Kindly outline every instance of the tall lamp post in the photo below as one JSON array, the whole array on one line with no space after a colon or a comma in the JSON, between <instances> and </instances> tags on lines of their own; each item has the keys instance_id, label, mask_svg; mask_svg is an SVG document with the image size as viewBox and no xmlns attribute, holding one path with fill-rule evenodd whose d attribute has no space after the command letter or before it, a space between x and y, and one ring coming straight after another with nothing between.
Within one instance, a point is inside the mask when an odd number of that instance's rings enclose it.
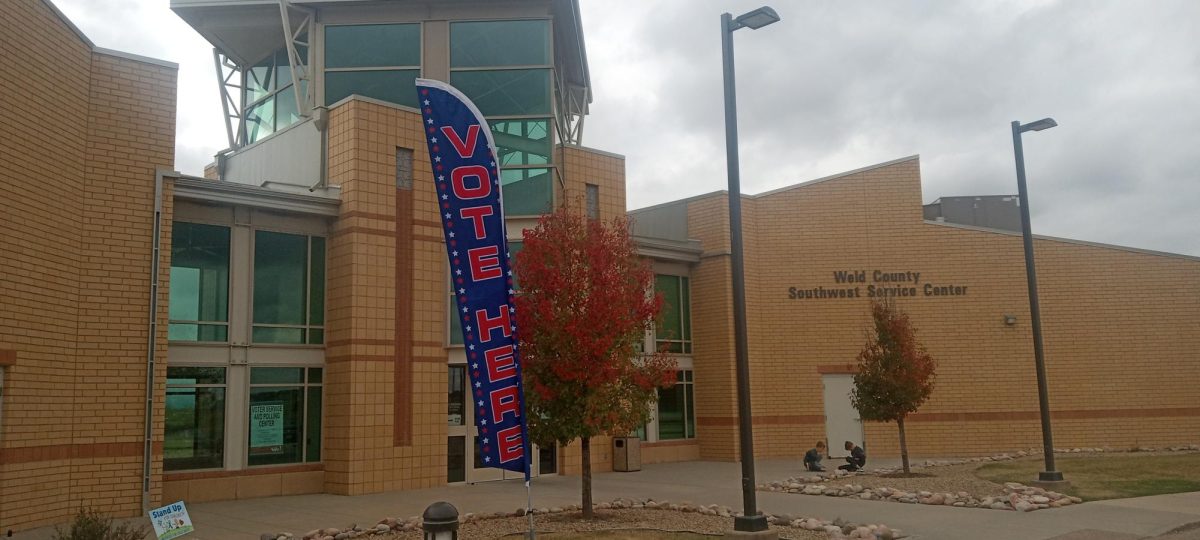
<instances>
[{"instance_id":1,"label":"tall lamp post","mask_svg":"<svg viewBox=\"0 0 1200 540\"><path fill-rule=\"evenodd\" d=\"M779 16L772 8L764 6L734 18L728 13L721 14L721 25L727 157L729 215L731 242L733 305L735 329L736 373L738 396L740 449L744 514L734 518L734 530L744 532L768 531L767 519L756 508L754 459L753 446L744 281L744 274L736 103L734 72L733 32L741 28L759 29L780 20Z\"/></svg>"},{"instance_id":2,"label":"tall lamp post","mask_svg":"<svg viewBox=\"0 0 1200 540\"><path fill-rule=\"evenodd\" d=\"M1022 133L1029 131L1039 131L1058 126L1052 118L1045 118L1024 125L1017 121L1011 122L1017 175L1025 264L1026 268L1037 380L1039 396L1040 417L1044 448L1045 470L1040 472L1038 480L1042 482L1065 482L1062 473L1056 470L1050 416L1038 295L1030 219L1030 215L1022 141Z\"/></svg>"}]
</instances>

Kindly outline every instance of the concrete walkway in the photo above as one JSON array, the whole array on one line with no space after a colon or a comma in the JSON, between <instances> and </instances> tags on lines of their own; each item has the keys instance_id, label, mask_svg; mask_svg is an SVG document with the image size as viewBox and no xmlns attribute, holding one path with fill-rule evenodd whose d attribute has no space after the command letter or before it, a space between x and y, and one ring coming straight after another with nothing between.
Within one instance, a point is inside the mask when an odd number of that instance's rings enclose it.
<instances>
[{"instance_id":1,"label":"concrete walkway","mask_svg":"<svg viewBox=\"0 0 1200 540\"><path fill-rule=\"evenodd\" d=\"M1200 492L1090 503L1031 513L904 504L757 491L758 506L762 511L799 517L840 518L859 523L882 523L901 529L919 540L996 539L1106 538L1123 539L1157 536L1185 524L1200 521ZM372 525L383 517L419 516L429 503L440 500L451 502L463 512L511 511L525 506L525 489L520 481L505 481L359 496L309 495L196 504L188 508L197 530L189 539L257 539L262 532L290 531L299 535L314 528L358 524ZM686 462L646 466L641 472L597 474L594 479L594 497L597 502L618 498L643 498L742 507L739 464L721 462ZM552 476L534 480L534 507L549 507L580 502L579 478ZM799 462L767 460L758 463L756 480L760 483L799 475ZM49 537L49 529L15 535L18 540L38 540ZM873 465L888 466L887 460L878 460Z\"/></svg>"}]
</instances>

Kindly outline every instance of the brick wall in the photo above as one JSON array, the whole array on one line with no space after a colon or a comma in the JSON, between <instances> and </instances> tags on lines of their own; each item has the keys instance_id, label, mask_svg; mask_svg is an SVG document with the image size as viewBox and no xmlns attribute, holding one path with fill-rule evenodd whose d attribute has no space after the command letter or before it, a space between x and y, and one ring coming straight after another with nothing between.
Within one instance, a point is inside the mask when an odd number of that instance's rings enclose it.
<instances>
[{"instance_id":1,"label":"brick wall","mask_svg":"<svg viewBox=\"0 0 1200 540\"><path fill-rule=\"evenodd\" d=\"M358 100L347 102L330 112L329 183L342 186L341 214L330 239L328 280L325 454L325 490L339 495L428 487L446 483L446 351L444 347L446 300L445 255L428 160L419 113ZM397 228L396 147L412 149L415 180L411 194L411 216L401 216L409 231ZM411 296L408 313L396 313L398 289ZM397 283L397 266L406 264L411 283ZM405 239L398 251L397 237Z\"/></svg>"},{"instance_id":2,"label":"brick wall","mask_svg":"<svg viewBox=\"0 0 1200 540\"><path fill-rule=\"evenodd\" d=\"M584 206L586 199L586 184L596 185L599 189L599 203L601 219L606 220L625 215L626 209L625 176L625 158L621 156L587 148L572 146L559 146L559 167L562 184L556 186L560 191L557 200L566 204Z\"/></svg>"},{"instance_id":3,"label":"brick wall","mask_svg":"<svg viewBox=\"0 0 1200 540\"><path fill-rule=\"evenodd\" d=\"M37 0L21 0L6 6L2 32L6 37L0 91L5 97L0 116L0 230L0 350L12 350L15 361L6 375L3 416L0 424L0 529L19 530L64 520L82 505L126 516L141 513L142 436L155 169L172 167L176 69L94 52L47 4ZM165 187L161 303L165 306L169 268L170 183ZM162 308L157 348L160 384L165 373L166 312ZM156 390L157 433L161 433L162 384ZM161 456L156 457L153 469L160 475Z\"/></svg>"},{"instance_id":4,"label":"brick wall","mask_svg":"<svg viewBox=\"0 0 1200 540\"><path fill-rule=\"evenodd\" d=\"M916 297L900 297L896 304L912 316L920 339L939 362L935 394L909 421L909 445L912 455L974 455L1041 445L1021 236L924 223L922 219L919 162L912 158L753 198L744 203L748 305L756 455L797 456L825 434L821 366L852 363L863 344L868 298L789 300L788 288L838 287L833 271L867 270L867 283L855 284L864 296L876 269L886 272L922 272ZM1200 418L1189 381L1200 380L1200 364L1194 361L1200 342L1200 260L1040 238L1035 243L1055 438L1058 446L1133 446L1196 442ZM726 257L706 256L694 273L697 401L702 453L705 458L732 458L736 451L735 415L729 407L732 379L732 334L723 330L731 316L726 289L729 277ZM723 250L726 222L714 205L725 206L724 194L689 202L691 236L702 239L707 254ZM866 441L874 454L891 455L899 452L895 425L867 424ZM924 284L967 286L963 296L925 296ZM1001 322L1005 313L1017 316L1016 326Z\"/></svg>"}]
</instances>

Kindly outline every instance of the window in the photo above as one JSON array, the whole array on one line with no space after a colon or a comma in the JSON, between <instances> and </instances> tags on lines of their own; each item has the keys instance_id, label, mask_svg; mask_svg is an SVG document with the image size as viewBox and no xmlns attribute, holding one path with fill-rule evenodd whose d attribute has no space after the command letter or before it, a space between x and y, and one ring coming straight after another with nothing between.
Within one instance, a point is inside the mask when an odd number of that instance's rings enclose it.
<instances>
[{"instance_id":1,"label":"window","mask_svg":"<svg viewBox=\"0 0 1200 540\"><path fill-rule=\"evenodd\" d=\"M497 146L506 215L539 215L551 210L553 197L552 170L553 126L551 41L549 20L458 21L450 25L451 83L469 97L487 118Z\"/></svg>"},{"instance_id":2,"label":"window","mask_svg":"<svg viewBox=\"0 0 1200 540\"><path fill-rule=\"evenodd\" d=\"M167 368L167 380L163 453L163 466L166 471L197 469L220 468L224 466L223 451L224 447L226 372L224 367L172 367Z\"/></svg>"},{"instance_id":3,"label":"window","mask_svg":"<svg viewBox=\"0 0 1200 540\"><path fill-rule=\"evenodd\" d=\"M454 365L448 367L448 426L465 426L466 418L466 365Z\"/></svg>"},{"instance_id":4,"label":"window","mask_svg":"<svg viewBox=\"0 0 1200 540\"><path fill-rule=\"evenodd\" d=\"M287 47L278 50L244 71L244 89L243 93L245 117L246 143L252 143L297 122L301 118L297 104ZM297 45L297 52L300 57L307 58L307 48L302 45ZM306 87L301 86L302 93Z\"/></svg>"},{"instance_id":5,"label":"window","mask_svg":"<svg viewBox=\"0 0 1200 540\"><path fill-rule=\"evenodd\" d=\"M323 334L325 281L325 239L321 237L280 233L258 230L255 234L254 248L253 307L253 319L252 342L257 343L290 344L323 344Z\"/></svg>"},{"instance_id":6,"label":"window","mask_svg":"<svg viewBox=\"0 0 1200 540\"><path fill-rule=\"evenodd\" d=\"M586 209L588 217L593 220L600 220L599 190L599 186L594 184L585 184L585 195Z\"/></svg>"},{"instance_id":7,"label":"window","mask_svg":"<svg viewBox=\"0 0 1200 540\"><path fill-rule=\"evenodd\" d=\"M658 389L657 419L659 440L686 439L695 438L695 421L693 389L693 372L689 370L677 370L677 383L670 389Z\"/></svg>"},{"instance_id":8,"label":"window","mask_svg":"<svg viewBox=\"0 0 1200 540\"><path fill-rule=\"evenodd\" d=\"M248 445L247 464L251 466L321 461L322 368L282 367L253 367L250 371L250 389L248 419Z\"/></svg>"},{"instance_id":9,"label":"window","mask_svg":"<svg viewBox=\"0 0 1200 540\"><path fill-rule=\"evenodd\" d=\"M4 426L3 425L3 407L4 387L5 367L0 365L0 427Z\"/></svg>"},{"instance_id":10,"label":"window","mask_svg":"<svg viewBox=\"0 0 1200 540\"><path fill-rule=\"evenodd\" d=\"M417 107L414 80L420 75L421 53L421 24L370 24L366 25L341 25L325 27L325 105L331 105L353 94L412 107Z\"/></svg>"},{"instance_id":11,"label":"window","mask_svg":"<svg viewBox=\"0 0 1200 540\"><path fill-rule=\"evenodd\" d=\"M396 185L398 189L407 190L412 190L414 177L413 170L413 150L399 147L396 150Z\"/></svg>"},{"instance_id":12,"label":"window","mask_svg":"<svg viewBox=\"0 0 1200 540\"><path fill-rule=\"evenodd\" d=\"M228 301L230 254L230 229L226 227L174 221L172 235L172 259L170 272L168 337L175 341L226 342L228 338Z\"/></svg>"},{"instance_id":13,"label":"window","mask_svg":"<svg viewBox=\"0 0 1200 540\"><path fill-rule=\"evenodd\" d=\"M671 353L688 354L692 353L690 327L690 299L689 282L688 277L668 275L655 275L655 292L662 294L664 302L660 319L657 323L655 331L656 347Z\"/></svg>"}]
</instances>

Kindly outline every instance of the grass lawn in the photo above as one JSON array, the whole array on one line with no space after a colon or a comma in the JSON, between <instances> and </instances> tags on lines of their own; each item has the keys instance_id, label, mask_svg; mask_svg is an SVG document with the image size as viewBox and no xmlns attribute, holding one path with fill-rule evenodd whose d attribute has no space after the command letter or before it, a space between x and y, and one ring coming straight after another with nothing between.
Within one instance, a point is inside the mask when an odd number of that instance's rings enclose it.
<instances>
[{"instance_id":1,"label":"grass lawn","mask_svg":"<svg viewBox=\"0 0 1200 540\"><path fill-rule=\"evenodd\" d=\"M1084 457L1057 457L1056 466L1071 484L1066 493L1088 500L1097 500L1134 497L1194 491L1200 491L1200 454L1151 455L1143 456L1135 454L1090 456ZM999 483L1014 482L1029 484L1043 468L1043 459L1024 459L1016 461L989 463L976 470L976 475L983 479Z\"/></svg>"}]
</instances>

